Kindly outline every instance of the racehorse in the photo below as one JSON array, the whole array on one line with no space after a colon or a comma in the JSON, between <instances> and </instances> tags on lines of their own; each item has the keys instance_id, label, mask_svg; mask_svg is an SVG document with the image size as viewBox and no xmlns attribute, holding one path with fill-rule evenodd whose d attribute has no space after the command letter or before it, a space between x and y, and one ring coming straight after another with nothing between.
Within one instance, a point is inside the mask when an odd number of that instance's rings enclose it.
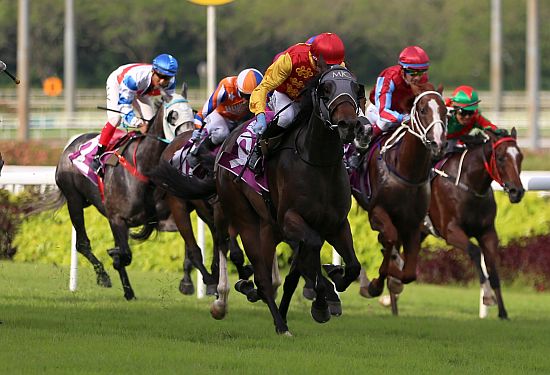
<instances>
[{"instance_id":1,"label":"racehorse","mask_svg":"<svg viewBox=\"0 0 550 375\"><path fill-rule=\"evenodd\" d=\"M100 286L111 287L111 281L101 262L93 253L86 231L84 219L84 208L93 205L108 219L116 247L107 251L113 259L113 266L119 272L124 292L124 297L128 300L135 298L125 267L131 263L132 255L128 242L129 236L138 240L146 239L169 218L169 211L161 195L145 176L151 169L157 165L161 154L169 141L165 137L170 133L174 135L193 127L192 120L193 116L192 109L182 95L174 95L171 101L160 106L154 118L150 120L148 129L145 134L134 132L126 147L115 154L119 162L114 166L106 164L103 178L104 194L103 200L99 188L75 167L69 158L82 145L96 137L98 133L89 133L78 136L64 149L56 169L55 179L60 191L54 191L55 197L50 197L38 210L62 207L66 200L71 221L76 233L76 250L92 263ZM129 228L143 226L139 233L129 233Z\"/></svg>"},{"instance_id":2,"label":"racehorse","mask_svg":"<svg viewBox=\"0 0 550 375\"><path fill-rule=\"evenodd\" d=\"M273 149L265 164L269 190L269 198L263 197L227 170L217 166L216 178L219 205L215 211L216 226L220 235L230 229L240 235L245 251L254 268L254 280L257 287L257 296L266 302L272 315L277 333L290 335L286 320L289 304L301 274L315 281L316 300L312 304L311 314L317 322L327 322L331 317L325 297L325 283L321 281L320 249L326 240L341 254L346 264L344 273L337 272L331 275L338 291L343 291L359 276L360 266L354 251L350 227L347 216L351 206L350 186L343 160L343 144L353 141L359 122L357 118L359 87L354 77L347 69L340 67L327 68L322 63L323 73L313 78L301 94L301 108L292 124L283 134L280 143ZM300 243L289 274L285 279L282 298L279 308L275 302L271 274L276 245L284 240ZM218 298L211 307L212 317L219 319L225 316L229 289L227 279L225 254L222 250L220 254L220 278L218 286ZM248 128L243 133L239 128L231 134L222 146L222 151L229 152L239 137L251 137L250 124L243 124Z\"/></svg>"},{"instance_id":3,"label":"racehorse","mask_svg":"<svg viewBox=\"0 0 550 375\"><path fill-rule=\"evenodd\" d=\"M380 295L384 288L384 282L389 276L388 283L392 298L402 291L402 283L410 283L416 279L416 264L420 248L421 224L427 213L430 195L429 175L433 157L439 157L446 144L447 111L440 90L435 92L433 85L427 83L420 86L413 86L412 106L408 101L401 102L401 112L410 112L411 116L410 125L403 124L390 135L382 138L373 147L370 157L365 157L357 172L362 183L360 190L352 189L353 195L360 206L368 212L371 228L379 232L378 239L382 245L383 260L379 268L379 277L369 281L361 271L361 295L368 298ZM399 251L403 246L402 257ZM397 314L397 308L392 313Z\"/></svg>"},{"instance_id":4,"label":"racehorse","mask_svg":"<svg viewBox=\"0 0 550 375\"><path fill-rule=\"evenodd\" d=\"M207 287L207 295L215 294L218 282L218 252L220 248L216 241L220 238L215 235L216 231L213 208L208 200L216 195L214 177L210 172L202 178L190 176L183 176L170 162L175 153L186 145L192 134L189 130L178 135L162 153L159 165L148 176L158 185L167 190L165 199L172 214L176 225L185 243L184 276L180 283L180 291L184 294L192 294L194 289L190 273L193 266L200 272ZM197 214L208 226L212 235L214 250L210 274L204 266L201 251L194 237L190 214L195 209ZM236 267L241 279L248 279L252 273L252 266L244 266L244 256L242 250L239 246L235 236L231 236L228 240L230 257ZM190 199L185 199L179 196L178 188L183 185L185 187L196 187L196 194ZM213 170L214 155L210 160Z\"/></svg>"},{"instance_id":5,"label":"racehorse","mask_svg":"<svg viewBox=\"0 0 550 375\"><path fill-rule=\"evenodd\" d=\"M503 302L496 262L499 239L495 228L496 204L491 186L492 181L496 181L508 195L511 204L520 202L525 192L520 177L523 156L516 140L516 131L514 127L510 134L496 135L489 130L484 132L485 137L467 143L468 148L459 153L453 153L448 156L441 167L436 166L436 175L431 183L431 199L429 213L429 218L437 235L445 239L448 244L467 252L475 264L480 276L480 282L484 295L483 300L485 305L498 304L498 317L506 320L508 315ZM481 253L484 257L488 276L488 283L481 265ZM480 246L471 242L469 238L475 238Z\"/></svg>"}]
</instances>

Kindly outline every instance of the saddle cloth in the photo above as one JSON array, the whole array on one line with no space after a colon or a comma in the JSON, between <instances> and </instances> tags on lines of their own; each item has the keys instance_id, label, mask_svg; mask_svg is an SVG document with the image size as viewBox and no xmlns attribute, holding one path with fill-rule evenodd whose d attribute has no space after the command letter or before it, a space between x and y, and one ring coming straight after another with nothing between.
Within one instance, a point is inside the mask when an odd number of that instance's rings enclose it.
<instances>
[{"instance_id":1,"label":"saddle cloth","mask_svg":"<svg viewBox=\"0 0 550 375\"><path fill-rule=\"evenodd\" d=\"M78 170L93 183L97 186L98 184L98 177L94 170L90 169L90 165L97 152L100 134L80 145L78 149L69 155L69 159ZM127 132L117 128L110 142L106 152L99 158L102 165L105 164L106 160L114 153L113 146L116 145L119 140L127 134Z\"/></svg>"},{"instance_id":2,"label":"saddle cloth","mask_svg":"<svg viewBox=\"0 0 550 375\"><path fill-rule=\"evenodd\" d=\"M230 151L223 151L219 157L218 166L227 170L236 176L241 176L241 179L256 192L260 194L263 192L269 192L267 176L264 174L257 176L246 166L248 157L253 148L256 143L256 135L252 129L256 122L253 118L241 128L241 132L237 138L236 143L233 144ZM270 111L266 111L266 122L270 122L274 118L274 113Z\"/></svg>"}]
</instances>

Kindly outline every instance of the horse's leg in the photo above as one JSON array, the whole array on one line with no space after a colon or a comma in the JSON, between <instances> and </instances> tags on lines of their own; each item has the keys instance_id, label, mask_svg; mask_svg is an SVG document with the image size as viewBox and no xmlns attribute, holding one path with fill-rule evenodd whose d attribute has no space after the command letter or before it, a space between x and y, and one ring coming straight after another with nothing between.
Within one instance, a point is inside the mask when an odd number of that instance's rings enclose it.
<instances>
[{"instance_id":1,"label":"horse's leg","mask_svg":"<svg viewBox=\"0 0 550 375\"><path fill-rule=\"evenodd\" d=\"M278 288L281 286L282 282L282 277L281 277L278 265L278 258L276 252L275 252L273 261L272 272L272 284L274 292L274 296L276 299Z\"/></svg>"},{"instance_id":2,"label":"horse's leg","mask_svg":"<svg viewBox=\"0 0 550 375\"><path fill-rule=\"evenodd\" d=\"M202 274L205 285L216 284L216 282L210 273L209 274L204 265L201 250L195 239L187 202L172 195L168 194L166 200L169 206L179 232L185 243L185 258L189 260L194 267ZM180 282L179 288L182 293L185 288L185 271L184 273L184 277Z\"/></svg>"},{"instance_id":3,"label":"horse's leg","mask_svg":"<svg viewBox=\"0 0 550 375\"><path fill-rule=\"evenodd\" d=\"M89 238L88 238L85 226L84 211L83 213L84 202L82 197L71 196L66 200L71 221L76 233L76 249L81 254L92 264L96 274L97 284L103 287L111 287L112 285L110 278L106 271L101 261L93 254Z\"/></svg>"},{"instance_id":4,"label":"horse's leg","mask_svg":"<svg viewBox=\"0 0 550 375\"><path fill-rule=\"evenodd\" d=\"M334 283L337 291L342 292L346 290L349 285L359 277L361 267L355 253L349 221L346 219L342 226L334 236L327 236L327 240L341 256L345 263L344 275L336 271L333 275L329 275Z\"/></svg>"},{"instance_id":5,"label":"horse's leg","mask_svg":"<svg viewBox=\"0 0 550 375\"><path fill-rule=\"evenodd\" d=\"M300 272L306 279L315 280L315 285L316 299L312 302L311 313L313 318L318 322L322 323L327 322L330 318L330 313L326 299L326 288L320 277L321 273L320 252L322 246L324 242L317 232L312 229L296 211L288 209L283 220L283 231L292 241L299 241L300 245L300 250L294 256L293 264L296 261L296 265ZM293 288L285 286L284 293L294 293L298 281L292 284Z\"/></svg>"},{"instance_id":6,"label":"horse's leg","mask_svg":"<svg viewBox=\"0 0 550 375\"><path fill-rule=\"evenodd\" d=\"M108 219L115 242L115 248L108 250L108 254L113 258L113 266L119 273L124 292L124 297L128 300L134 299L135 295L130 283L128 275L126 271L126 266L130 265L132 260L132 254L128 242L128 228L125 222L120 217L113 217Z\"/></svg>"},{"instance_id":7,"label":"horse's leg","mask_svg":"<svg viewBox=\"0 0 550 375\"><path fill-rule=\"evenodd\" d=\"M191 275L191 272L193 268L192 262L187 258L187 252L185 252L185 257L183 263L183 277L179 285L179 290L182 294L187 295L194 295L195 290Z\"/></svg>"},{"instance_id":8,"label":"horse's leg","mask_svg":"<svg viewBox=\"0 0 550 375\"><path fill-rule=\"evenodd\" d=\"M254 223L248 223L252 225L246 225L240 233L245 249L260 249L260 251L247 251L247 254L254 267L254 281L258 290L258 294L268 306L274 320L275 328L278 334L290 335L287 325L280 313L275 301L272 279L273 260L275 255L276 248L276 244L270 223L264 224L260 226L260 230L258 230L258 224Z\"/></svg>"},{"instance_id":9,"label":"horse's leg","mask_svg":"<svg viewBox=\"0 0 550 375\"><path fill-rule=\"evenodd\" d=\"M233 263L236 267L239 275L239 279L248 280L253 273L253 267L250 265L245 265L244 251L240 247L236 235L230 235L229 240L229 250L230 258Z\"/></svg>"},{"instance_id":10,"label":"horse's leg","mask_svg":"<svg viewBox=\"0 0 550 375\"><path fill-rule=\"evenodd\" d=\"M496 260L498 245L498 237L496 231L493 229L483 234L478 240L482 249L488 275L490 286L494 291L498 307L498 315L500 319L508 319L508 315L504 305L500 285L500 280L496 264Z\"/></svg>"},{"instance_id":11,"label":"horse's leg","mask_svg":"<svg viewBox=\"0 0 550 375\"><path fill-rule=\"evenodd\" d=\"M279 306L279 310L284 321L287 322L287 315L289 306L293 295L299 281L301 275L300 271L297 266L296 258L299 251L299 247L294 250L294 256L291 263L289 272L285 278L283 286L283 295Z\"/></svg>"},{"instance_id":12,"label":"horse's leg","mask_svg":"<svg viewBox=\"0 0 550 375\"><path fill-rule=\"evenodd\" d=\"M222 249L219 252L219 260L218 264L219 268L219 274L218 283L217 287L218 297L211 305L210 313L212 317L218 320L223 319L227 312L227 306L229 291L229 284L227 266L226 251Z\"/></svg>"}]
</instances>

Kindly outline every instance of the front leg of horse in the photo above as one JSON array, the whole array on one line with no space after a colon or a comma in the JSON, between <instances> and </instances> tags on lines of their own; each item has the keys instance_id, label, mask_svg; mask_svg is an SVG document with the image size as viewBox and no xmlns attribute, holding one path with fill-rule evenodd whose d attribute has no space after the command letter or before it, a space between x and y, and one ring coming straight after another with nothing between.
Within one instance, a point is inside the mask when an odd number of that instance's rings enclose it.
<instances>
[{"instance_id":1,"label":"front leg of horse","mask_svg":"<svg viewBox=\"0 0 550 375\"><path fill-rule=\"evenodd\" d=\"M283 286L283 295L280 302L279 307L279 311L284 321L287 322L287 315L291 300L294 293L297 287L301 274L297 266L296 253L295 254L289 272L286 277Z\"/></svg>"},{"instance_id":2,"label":"front leg of horse","mask_svg":"<svg viewBox=\"0 0 550 375\"><path fill-rule=\"evenodd\" d=\"M96 281L99 286L107 288L112 288L112 283L110 277L106 271L103 264L101 262L92 252L90 243L87 237L83 240L79 240L77 234L77 238L76 247L77 251L90 261L96 274Z\"/></svg>"},{"instance_id":3,"label":"front leg of horse","mask_svg":"<svg viewBox=\"0 0 550 375\"><path fill-rule=\"evenodd\" d=\"M108 250L108 254L112 257L113 261L113 266L119 273L124 292L124 296L126 300L130 300L135 299L135 295L130 283L128 275L125 267L131 263L131 253L126 252L122 252L119 247L115 247L115 248Z\"/></svg>"},{"instance_id":4,"label":"front leg of horse","mask_svg":"<svg viewBox=\"0 0 550 375\"><path fill-rule=\"evenodd\" d=\"M500 319L508 319L508 314L504 305L501 290L500 280L496 264L496 260L498 245L498 238L495 230L491 230L480 238L479 241L482 248L489 281L490 285L494 292L498 308L498 315Z\"/></svg>"},{"instance_id":5,"label":"front leg of horse","mask_svg":"<svg viewBox=\"0 0 550 375\"><path fill-rule=\"evenodd\" d=\"M244 280L248 280L253 274L253 269L252 265L245 265L244 251L240 247L237 240L236 236L230 236L229 241L229 252L232 263L236 266L239 277L239 279Z\"/></svg>"},{"instance_id":6,"label":"front leg of horse","mask_svg":"<svg viewBox=\"0 0 550 375\"><path fill-rule=\"evenodd\" d=\"M341 256L345 264L344 272L329 272L328 274L335 286L338 292L342 292L346 290L349 285L359 277L361 267L354 250L353 241L351 230L348 220L346 219L336 234L332 236L327 236L327 240Z\"/></svg>"}]
</instances>

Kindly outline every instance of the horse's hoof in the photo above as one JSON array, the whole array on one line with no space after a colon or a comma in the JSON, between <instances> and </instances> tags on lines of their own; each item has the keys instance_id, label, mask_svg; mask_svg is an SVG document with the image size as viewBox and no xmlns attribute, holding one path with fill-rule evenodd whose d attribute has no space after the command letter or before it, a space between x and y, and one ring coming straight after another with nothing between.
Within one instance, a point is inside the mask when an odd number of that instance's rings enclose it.
<instances>
[{"instance_id":1,"label":"horse's hoof","mask_svg":"<svg viewBox=\"0 0 550 375\"><path fill-rule=\"evenodd\" d=\"M322 266L324 270L325 270L327 274L331 279L337 274L343 275L344 273L344 267L340 265L327 264L323 264Z\"/></svg>"},{"instance_id":2,"label":"horse's hoof","mask_svg":"<svg viewBox=\"0 0 550 375\"><path fill-rule=\"evenodd\" d=\"M112 286L112 284L111 280L109 276L106 272L103 272L97 275L97 284L102 287L107 288L111 288Z\"/></svg>"},{"instance_id":3,"label":"horse's hoof","mask_svg":"<svg viewBox=\"0 0 550 375\"><path fill-rule=\"evenodd\" d=\"M328 306L330 314L333 316L341 316L342 314L342 306L340 301L327 301Z\"/></svg>"},{"instance_id":4,"label":"horse's hoof","mask_svg":"<svg viewBox=\"0 0 550 375\"><path fill-rule=\"evenodd\" d=\"M364 287L360 287L359 292L360 295L365 298L374 298L373 296L369 294L368 287L368 286Z\"/></svg>"},{"instance_id":5,"label":"horse's hoof","mask_svg":"<svg viewBox=\"0 0 550 375\"><path fill-rule=\"evenodd\" d=\"M242 271L239 275L240 279L244 279L246 280L250 278L253 275L254 271L253 266L251 265L247 265L243 267Z\"/></svg>"},{"instance_id":6,"label":"horse's hoof","mask_svg":"<svg viewBox=\"0 0 550 375\"><path fill-rule=\"evenodd\" d=\"M191 282L187 282L182 280L179 285L179 291L184 295L193 295L195 291L194 284Z\"/></svg>"},{"instance_id":7,"label":"horse's hoof","mask_svg":"<svg viewBox=\"0 0 550 375\"><path fill-rule=\"evenodd\" d=\"M388 295L382 295L378 300L379 304L384 307L391 307L391 297Z\"/></svg>"},{"instance_id":8,"label":"horse's hoof","mask_svg":"<svg viewBox=\"0 0 550 375\"><path fill-rule=\"evenodd\" d=\"M375 284L376 283L371 282L367 287L368 294L373 297L377 297L381 295L383 291L383 287L381 288L377 288Z\"/></svg>"},{"instance_id":9,"label":"horse's hoof","mask_svg":"<svg viewBox=\"0 0 550 375\"><path fill-rule=\"evenodd\" d=\"M128 292L124 294L125 299L128 301L138 299L135 296L135 295L132 290L132 292Z\"/></svg>"},{"instance_id":10,"label":"horse's hoof","mask_svg":"<svg viewBox=\"0 0 550 375\"><path fill-rule=\"evenodd\" d=\"M493 306L497 304L496 297L492 295L488 296L483 296L483 305L488 306Z\"/></svg>"},{"instance_id":11,"label":"horse's hoof","mask_svg":"<svg viewBox=\"0 0 550 375\"><path fill-rule=\"evenodd\" d=\"M225 318L227 311L225 303L224 303L219 300L215 300L211 305L210 312L212 317L217 320L221 320Z\"/></svg>"},{"instance_id":12,"label":"horse's hoof","mask_svg":"<svg viewBox=\"0 0 550 375\"><path fill-rule=\"evenodd\" d=\"M293 337L293 336L290 331L286 330L287 331L283 331L281 332L277 331L277 334L281 336L289 337Z\"/></svg>"},{"instance_id":13,"label":"horse's hoof","mask_svg":"<svg viewBox=\"0 0 550 375\"><path fill-rule=\"evenodd\" d=\"M404 287L403 283L398 279L394 277L389 277L388 280L387 284L389 291L395 294L399 294L403 292Z\"/></svg>"},{"instance_id":14,"label":"horse's hoof","mask_svg":"<svg viewBox=\"0 0 550 375\"><path fill-rule=\"evenodd\" d=\"M303 290L303 297L308 300L313 301L316 297L316 293L314 289L312 288L308 288L304 287Z\"/></svg>"},{"instance_id":15,"label":"horse's hoof","mask_svg":"<svg viewBox=\"0 0 550 375\"><path fill-rule=\"evenodd\" d=\"M319 323L325 323L329 321L331 317L331 313L330 313L328 305L327 306L326 304L324 308L318 308L315 303L312 303L311 310L311 314L314 320Z\"/></svg>"},{"instance_id":16,"label":"horse's hoof","mask_svg":"<svg viewBox=\"0 0 550 375\"><path fill-rule=\"evenodd\" d=\"M210 284L206 286L206 295L210 296L214 296L217 295L217 284Z\"/></svg>"}]
</instances>

